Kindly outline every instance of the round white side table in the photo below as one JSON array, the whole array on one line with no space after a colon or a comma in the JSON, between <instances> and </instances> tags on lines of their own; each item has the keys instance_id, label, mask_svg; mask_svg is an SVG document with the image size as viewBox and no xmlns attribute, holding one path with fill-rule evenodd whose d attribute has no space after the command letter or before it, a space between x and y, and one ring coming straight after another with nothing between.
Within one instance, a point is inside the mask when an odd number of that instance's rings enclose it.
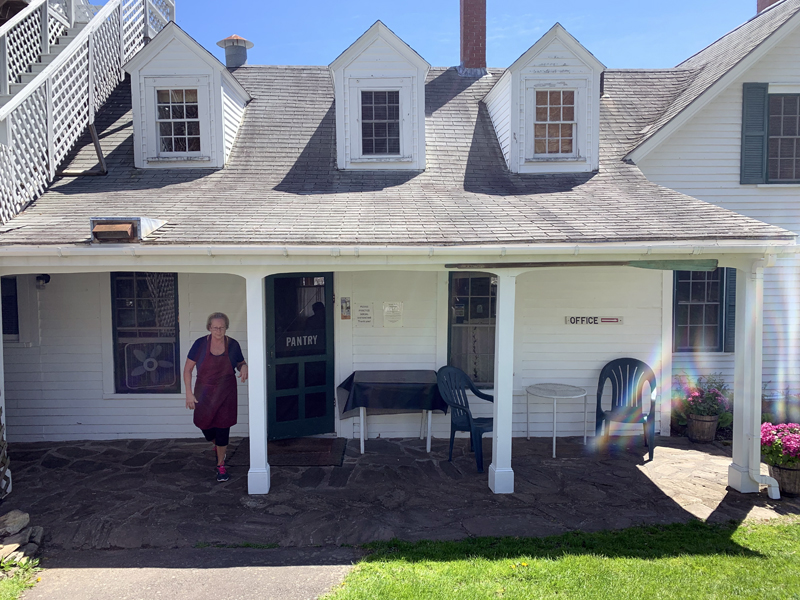
<instances>
[{"instance_id":1,"label":"round white side table","mask_svg":"<svg viewBox=\"0 0 800 600\"><path fill-rule=\"evenodd\" d=\"M587 404L587 394L586 389L565 384L553 383L542 383L531 385L526 387L526 399L527 439L530 439L530 396L546 398L552 398L553 402L553 458L556 458L556 449L557 413L556 408L558 399L569 399L584 398L584 416L583 420L584 428L584 445L586 445L587 439L587 433L586 426L588 405Z\"/></svg>"}]
</instances>

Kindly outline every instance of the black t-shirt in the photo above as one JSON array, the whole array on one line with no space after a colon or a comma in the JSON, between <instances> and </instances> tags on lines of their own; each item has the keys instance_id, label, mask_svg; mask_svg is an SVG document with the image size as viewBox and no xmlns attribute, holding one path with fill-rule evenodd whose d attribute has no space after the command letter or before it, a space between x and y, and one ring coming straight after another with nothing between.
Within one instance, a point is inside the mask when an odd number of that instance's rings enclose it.
<instances>
[{"instance_id":1,"label":"black t-shirt","mask_svg":"<svg viewBox=\"0 0 800 600\"><path fill-rule=\"evenodd\" d=\"M198 372L205 357L207 349L206 346L211 336L204 336L196 340L189 352L187 358L197 363ZM228 353L230 361L234 369L245 360L239 343L234 339L228 337Z\"/></svg>"}]
</instances>

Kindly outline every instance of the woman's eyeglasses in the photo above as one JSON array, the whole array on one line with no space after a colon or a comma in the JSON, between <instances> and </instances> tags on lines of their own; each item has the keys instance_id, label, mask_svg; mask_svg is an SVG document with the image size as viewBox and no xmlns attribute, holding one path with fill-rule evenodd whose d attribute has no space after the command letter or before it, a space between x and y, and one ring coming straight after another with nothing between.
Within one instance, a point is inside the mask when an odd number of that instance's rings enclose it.
<instances>
[{"instance_id":1,"label":"woman's eyeglasses","mask_svg":"<svg viewBox=\"0 0 800 600\"><path fill-rule=\"evenodd\" d=\"M212 327L211 326L210 331L226 331L227 327L222 326L224 327Z\"/></svg>"}]
</instances>

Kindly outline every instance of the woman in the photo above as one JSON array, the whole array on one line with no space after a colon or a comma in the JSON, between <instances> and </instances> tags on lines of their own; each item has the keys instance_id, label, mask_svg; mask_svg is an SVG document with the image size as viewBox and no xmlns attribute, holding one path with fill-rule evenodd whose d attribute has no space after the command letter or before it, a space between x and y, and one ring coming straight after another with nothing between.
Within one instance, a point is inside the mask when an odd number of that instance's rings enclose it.
<instances>
[{"instance_id":1,"label":"woman","mask_svg":"<svg viewBox=\"0 0 800 600\"><path fill-rule=\"evenodd\" d=\"M207 329L211 334L197 339L188 353L183 375L186 392L186 407L194 412L194 424L202 430L206 440L213 441L216 452L217 474L216 479L220 482L228 481L229 477L225 464L226 449L228 444L230 428L237 423L237 385L234 369L238 369L242 383L247 380L248 370L239 343L225 334L229 326L229 319L224 313L216 312L208 316ZM193 394L191 388L192 372L197 365L197 379Z\"/></svg>"}]
</instances>

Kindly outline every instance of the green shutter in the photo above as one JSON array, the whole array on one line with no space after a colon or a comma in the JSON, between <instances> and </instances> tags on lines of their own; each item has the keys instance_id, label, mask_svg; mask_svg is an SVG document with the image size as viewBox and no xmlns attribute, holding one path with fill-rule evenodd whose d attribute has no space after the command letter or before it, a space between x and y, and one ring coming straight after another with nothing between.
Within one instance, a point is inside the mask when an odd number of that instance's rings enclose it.
<instances>
[{"instance_id":1,"label":"green shutter","mask_svg":"<svg viewBox=\"0 0 800 600\"><path fill-rule=\"evenodd\" d=\"M737 270L734 268L727 268L724 270L725 288L724 307L725 305L724 320L723 347L724 352L735 352L735 317L736 295L736 276Z\"/></svg>"},{"instance_id":2,"label":"green shutter","mask_svg":"<svg viewBox=\"0 0 800 600\"><path fill-rule=\"evenodd\" d=\"M768 83L743 83L742 139L740 180L741 184L757 184L766 182L766 160L768 120Z\"/></svg>"}]
</instances>

